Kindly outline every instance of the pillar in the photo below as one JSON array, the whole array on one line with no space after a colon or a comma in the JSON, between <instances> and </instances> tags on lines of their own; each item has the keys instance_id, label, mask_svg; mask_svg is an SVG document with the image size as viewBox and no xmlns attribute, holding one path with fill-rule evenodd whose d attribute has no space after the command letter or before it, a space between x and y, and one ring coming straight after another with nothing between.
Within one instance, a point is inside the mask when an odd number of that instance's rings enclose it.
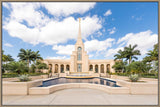
<instances>
[{"instance_id":1,"label":"pillar","mask_svg":"<svg viewBox=\"0 0 160 107\"><path fill-rule=\"evenodd\" d=\"M100 75L100 69L101 71L100 66L101 64L98 64L98 72Z\"/></svg>"},{"instance_id":2,"label":"pillar","mask_svg":"<svg viewBox=\"0 0 160 107\"><path fill-rule=\"evenodd\" d=\"M104 74L106 74L106 64L104 64Z\"/></svg>"},{"instance_id":3,"label":"pillar","mask_svg":"<svg viewBox=\"0 0 160 107\"><path fill-rule=\"evenodd\" d=\"M64 65L64 72L66 72L66 64L62 64Z\"/></svg>"},{"instance_id":4,"label":"pillar","mask_svg":"<svg viewBox=\"0 0 160 107\"><path fill-rule=\"evenodd\" d=\"M93 65L93 71L95 74L95 64L91 64Z\"/></svg>"},{"instance_id":5,"label":"pillar","mask_svg":"<svg viewBox=\"0 0 160 107\"><path fill-rule=\"evenodd\" d=\"M60 73L60 68L61 70L60 64L58 64L58 73Z\"/></svg>"},{"instance_id":6,"label":"pillar","mask_svg":"<svg viewBox=\"0 0 160 107\"><path fill-rule=\"evenodd\" d=\"M55 71L55 65L56 64L52 63L52 73L56 72Z\"/></svg>"}]
</instances>

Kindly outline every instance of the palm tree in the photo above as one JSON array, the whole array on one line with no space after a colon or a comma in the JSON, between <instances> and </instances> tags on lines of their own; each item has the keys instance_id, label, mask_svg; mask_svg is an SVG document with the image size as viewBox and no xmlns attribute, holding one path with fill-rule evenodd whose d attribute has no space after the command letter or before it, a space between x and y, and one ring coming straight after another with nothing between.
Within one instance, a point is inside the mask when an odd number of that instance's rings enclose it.
<instances>
[{"instance_id":1,"label":"palm tree","mask_svg":"<svg viewBox=\"0 0 160 107\"><path fill-rule=\"evenodd\" d=\"M153 61L159 60L158 59L158 51L155 49L152 50L154 51L151 50L146 54L149 55L150 59Z\"/></svg>"},{"instance_id":2,"label":"palm tree","mask_svg":"<svg viewBox=\"0 0 160 107\"><path fill-rule=\"evenodd\" d=\"M133 58L137 60L138 58L134 55L141 55L140 51L139 50L135 50L135 49L138 45L137 44L132 47L130 43L129 47L124 47L124 55L127 60L129 60L129 65L131 63Z\"/></svg>"},{"instance_id":3,"label":"palm tree","mask_svg":"<svg viewBox=\"0 0 160 107\"><path fill-rule=\"evenodd\" d=\"M10 54L6 55L5 56L3 49L2 52L2 60L3 62L14 61L14 60Z\"/></svg>"},{"instance_id":4,"label":"palm tree","mask_svg":"<svg viewBox=\"0 0 160 107\"><path fill-rule=\"evenodd\" d=\"M111 67L114 69L116 69L114 70L120 72L124 71L127 63L128 62L119 61L115 62L115 64Z\"/></svg>"},{"instance_id":5,"label":"palm tree","mask_svg":"<svg viewBox=\"0 0 160 107\"><path fill-rule=\"evenodd\" d=\"M119 53L114 55L115 59L113 60L119 60L117 59L122 60L123 60L124 56L124 53L121 49L117 52Z\"/></svg>"},{"instance_id":6,"label":"palm tree","mask_svg":"<svg viewBox=\"0 0 160 107\"><path fill-rule=\"evenodd\" d=\"M34 64L36 60L42 60L44 59L40 56L39 51L34 52L33 50L33 56Z\"/></svg>"},{"instance_id":7,"label":"palm tree","mask_svg":"<svg viewBox=\"0 0 160 107\"><path fill-rule=\"evenodd\" d=\"M48 69L47 64L45 63L41 63L38 65L38 69L43 70L44 69Z\"/></svg>"},{"instance_id":8,"label":"palm tree","mask_svg":"<svg viewBox=\"0 0 160 107\"><path fill-rule=\"evenodd\" d=\"M27 49L28 50L20 49L20 53L18 54L18 58L19 57L21 61L26 61L28 66L28 70L29 68L29 64L32 63L30 62L34 60L34 54L31 50L30 48L29 50Z\"/></svg>"},{"instance_id":9,"label":"palm tree","mask_svg":"<svg viewBox=\"0 0 160 107\"><path fill-rule=\"evenodd\" d=\"M8 54L7 57L7 61L14 61L14 60L10 54Z\"/></svg>"},{"instance_id":10,"label":"palm tree","mask_svg":"<svg viewBox=\"0 0 160 107\"><path fill-rule=\"evenodd\" d=\"M13 61L7 64L6 65L6 70L20 74L22 72L24 72L28 70L28 67L26 66L26 62L20 61L17 62Z\"/></svg>"}]
</instances>

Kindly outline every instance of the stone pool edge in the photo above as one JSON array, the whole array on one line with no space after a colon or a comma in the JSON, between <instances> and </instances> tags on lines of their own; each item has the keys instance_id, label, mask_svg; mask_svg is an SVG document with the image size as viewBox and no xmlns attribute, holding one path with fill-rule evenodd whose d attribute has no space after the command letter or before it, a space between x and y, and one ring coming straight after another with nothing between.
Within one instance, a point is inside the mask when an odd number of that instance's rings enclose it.
<instances>
[{"instance_id":1,"label":"stone pool edge","mask_svg":"<svg viewBox=\"0 0 160 107\"><path fill-rule=\"evenodd\" d=\"M104 85L97 84L85 83L65 83L63 84L59 84L46 87L35 87L29 88L29 94L33 95L46 94L50 94L56 91L61 90L72 88L88 88L101 90L106 92L110 94L129 94L129 88L125 87L112 87Z\"/></svg>"}]
</instances>

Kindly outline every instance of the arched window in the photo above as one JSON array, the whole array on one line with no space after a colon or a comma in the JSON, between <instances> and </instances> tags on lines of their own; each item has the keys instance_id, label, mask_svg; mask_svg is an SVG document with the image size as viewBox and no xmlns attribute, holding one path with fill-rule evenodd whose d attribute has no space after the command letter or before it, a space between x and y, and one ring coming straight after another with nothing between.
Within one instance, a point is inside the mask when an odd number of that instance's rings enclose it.
<instances>
[{"instance_id":1,"label":"arched window","mask_svg":"<svg viewBox=\"0 0 160 107\"><path fill-rule=\"evenodd\" d=\"M104 73L104 66L105 65L101 64L101 73Z\"/></svg>"},{"instance_id":2,"label":"arched window","mask_svg":"<svg viewBox=\"0 0 160 107\"><path fill-rule=\"evenodd\" d=\"M89 67L89 71L93 71L93 65L90 65Z\"/></svg>"},{"instance_id":3,"label":"arched window","mask_svg":"<svg viewBox=\"0 0 160 107\"><path fill-rule=\"evenodd\" d=\"M98 65L95 65L95 73L98 73Z\"/></svg>"},{"instance_id":4,"label":"arched window","mask_svg":"<svg viewBox=\"0 0 160 107\"><path fill-rule=\"evenodd\" d=\"M69 71L70 69L69 65L66 66L66 71Z\"/></svg>"},{"instance_id":5,"label":"arched window","mask_svg":"<svg viewBox=\"0 0 160 107\"><path fill-rule=\"evenodd\" d=\"M107 73L111 72L110 71L110 64L107 64Z\"/></svg>"},{"instance_id":6,"label":"arched window","mask_svg":"<svg viewBox=\"0 0 160 107\"><path fill-rule=\"evenodd\" d=\"M80 60L78 61L82 60L82 49L83 48L79 47L78 48L77 60Z\"/></svg>"},{"instance_id":7,"label":"arched window","mask_svg":"<svg viewBox=\"0 0 160 107\"><path fill-rule=\"evenodd\" d=\"M58 64L55 64L55 73L58 73Z\"/></svg>"},{"instance_id":8,"label":"arched window","mask_svg":"<svg viewBox=\"0 0 160 107\"><path fill-rule=\"evenodd\" d=\"M61 68L61 73L64 73L64 65L62 63Z\"/></svg>"}]
</instances>

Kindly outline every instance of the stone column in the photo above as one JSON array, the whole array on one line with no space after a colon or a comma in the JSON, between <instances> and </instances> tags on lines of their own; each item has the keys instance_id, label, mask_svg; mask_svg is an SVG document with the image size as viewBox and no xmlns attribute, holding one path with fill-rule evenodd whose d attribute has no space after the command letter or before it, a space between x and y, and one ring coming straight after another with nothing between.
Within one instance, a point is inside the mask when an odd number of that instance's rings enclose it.
<instances>
[{"instance_id":1,"label":"stone column","mask_svg":"<svg viewBox=\"0 0 160 107\"><path fill-rule=\"evenodd\" d=\"M95 64L91 64L93 65L93 73L95 73Z\"/></svg>"},{"instance_id":2,"label":"stone column","mask_svg":"<svg viewBox=\"0 0 160 107\"><path fill-rule=\"evenodd\" d=\"M60 73L60 68L61 70L60 64L58 64L58 73Z\"/></svg>"},{"instance_id":3,"label":"stone column","mask_svg":"<svg viewBox=\"0 0 160 107\"><path fill-rule=\"evenodd\" d=\"M52 73L55 73L55 65L56 64L52 63Z\"/></svg>"},{"instance_id":4,"label":"stone column","mask_svg":"<svg viewBox=\"0 0 160 107\"><path fill-rule=\"evenodd\" d=\"M98 71L99 75L100 73L101 68L100 70L100 64L98 64Z\"/></svg>"},{"instance_id":5,"label":"stone column","mask_svg":"<svg viewBox=\"0 0 160 107\"><path fill-rule=\"evenodd\" d=\"M64 72L66 72L66 64L64 64Z\"/></svg>"},{"instance_id":6,"label":"stone column","mask_svg":"<svg viewBox=\"0 0 160 107\"><path fill-rule=\"evenodd\" d=\"M104 73L106 76L106 64L104 64Z\"/></svg>"}]
</instances>

